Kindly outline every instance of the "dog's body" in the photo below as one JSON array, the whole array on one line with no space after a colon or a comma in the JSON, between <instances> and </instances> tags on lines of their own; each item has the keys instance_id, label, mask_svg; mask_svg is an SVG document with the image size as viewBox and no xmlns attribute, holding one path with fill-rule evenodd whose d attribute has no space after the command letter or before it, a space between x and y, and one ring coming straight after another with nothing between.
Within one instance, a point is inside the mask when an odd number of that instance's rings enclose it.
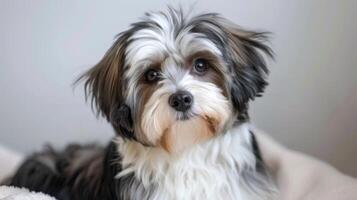
<instances>
[{"instance_id":1,"label":"dog's body","mask_svg":"<svg viewBox=\"0 0 357 200\"><path fill-rule=\"evenodd\" d=\"M263 43L266 38L264 33L246 31L216 14L204 14L189 18L179 10L170 9L166 12L148 13L144 19L119 35L117 40L101 61L81 78L86 80L85 87L99 113L106 117L118 135L105 149L93 145L85 146L72 145L62 152L48 150L30 157L20 168L11 181L12 185L27 187L34 190L48 193L60 199L148 199L153 200L180 199L225 199L229 200L250 199L274 199L274 185L271 181L262 161L257 143L248 121L248 102L261 94L266 84L265 75L268 71L262 53L271 54L270 49Z\"/></svg>"},{"instance_id":2,"label":"dog's body","mask_svg":"<svg viewBox=\"0 0 357 200\"><path fill-rule=\"evenodd\" d=\"M213 140L200 145L184 153L178 157L172 157L166 152L159 148L145 147L135 142L113 141L104 149L93 145L85 146L72 145L62 152L56 152L49 150L31 157L25 162L13 178L11 184L50 194L60 199L94 199L132 199L136 200L149 199L222 199L228 200L251 199L257 200L273 199L275 189L261 159L255 138L248 124L244 124Z\"/></svg>"}]
</instances>

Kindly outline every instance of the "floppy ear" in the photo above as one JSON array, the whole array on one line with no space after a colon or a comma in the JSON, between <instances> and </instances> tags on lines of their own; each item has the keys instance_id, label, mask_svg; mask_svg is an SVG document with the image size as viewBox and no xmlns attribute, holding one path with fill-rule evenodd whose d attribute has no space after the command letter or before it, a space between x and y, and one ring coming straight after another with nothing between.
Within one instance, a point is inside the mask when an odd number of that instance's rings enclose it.
<instances>
[{"instance_id":1,"label":"floppy ear","mask_svg":"<svg viewBox=\"0 0 357 200\"><path fill-rule=\"evenodd\" d=\"M238 112L238 120L242 121L248 119L247 109L249 100L254 100L254 98L261 95L266 85L267 85L266 78L268 71L264 57L273 57L272 49L264 43L268 41L267 32L257 32L245 30L226 19L215 13L209 13L198 16L194 19L192 23L193 26L192 31L202 33L215 42L220 48L223 53L224 60L228 65L229 87L231 100L235 108Z\"/></svg>"},{"instance_id":2,"label":"floppy ear","mask_svg":"<svg viewBox=\"0 0 357 200\"><path fill-rule=\"evenodd\" d=\"M125 135L132 131L132 121L129 108L125 105L124 106L123 90L125 86L125 81L123 80L123 76L125 64L125 50L127 45L128 39L130 36L129 32L124 32L119 34L117 39L101 60L93 67L81 76L78 80L85 80L84 87L85 89L86 99L90 98L93 108L96 110L97 114L103 116L112 124L119 134L123 134Z\"/></svg>"},{"instance_id":3,"label":"floppy ear","mask_svg":"<svg viewBox=\"0 0 357 200\"><path fill-rule=\"evenodd\" d=\"M268 41L267 32L257 32L244 30L231 22L225 21L221 22L222 28L227 37L227 52L231 66L230 69L232 81L231 86L231 96L233 104L241 114L237 117L243 119L248 118L247 109L249 100L254 100L254 97L261 96L267 84L266 77L269 71L266 64L265 58L268 57L273 58L273 53L269 46L265 44Z\"/></svg>"}]
</instances>

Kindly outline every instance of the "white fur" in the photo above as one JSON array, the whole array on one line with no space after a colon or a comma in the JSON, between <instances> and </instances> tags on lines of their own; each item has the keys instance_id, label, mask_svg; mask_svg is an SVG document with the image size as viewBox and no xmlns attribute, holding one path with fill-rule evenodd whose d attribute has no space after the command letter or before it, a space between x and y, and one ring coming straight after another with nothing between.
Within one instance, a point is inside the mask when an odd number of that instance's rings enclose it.
<instances>
[{"instance_id":1,"label":"white fur","mask_svg":"<svg viewBox=\"0 0 357 200\"><path fill-rule=\"evenodd\" d=\"M215 200L219 199L230 200L262 200L271 198L270 194L259 194L259 190L252 192L241 179L240 173L243 168L250 168L255 169L255 165L256 161L251 149L250 140L249 125L245 124L217 137L199 145L197 145L178 154L170 154L158 147L146 147L134 141L125 141L120 138L117 139L119 153L122 157L121 163L123 167L123 171L118 174L117 178L133 173L139 182L141 182L146 190L152 190L154 185L154 190L149 194L140 194L151 200L162 200L166 199L175 200Z\"/></svg>"}]
</instances>

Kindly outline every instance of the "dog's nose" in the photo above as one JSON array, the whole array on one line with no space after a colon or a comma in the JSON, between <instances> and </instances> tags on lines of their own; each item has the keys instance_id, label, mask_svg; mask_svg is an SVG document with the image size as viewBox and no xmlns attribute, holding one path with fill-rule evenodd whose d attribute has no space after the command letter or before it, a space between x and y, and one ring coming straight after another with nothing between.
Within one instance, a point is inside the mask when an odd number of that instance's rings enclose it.
<instances>
[{"instance_id":1,"label":"dog's nose","mask_svg":"<svg viewBox=\"0 0 357 200\"><path fill-rule=\"evenodd\" d=\"M169 98L169 105L177 111L181 111L182 112L186 111L190 109L193 103L193 95L186 91L177 91L176 93L172 94Z\"/></svg>"}]
</instances>

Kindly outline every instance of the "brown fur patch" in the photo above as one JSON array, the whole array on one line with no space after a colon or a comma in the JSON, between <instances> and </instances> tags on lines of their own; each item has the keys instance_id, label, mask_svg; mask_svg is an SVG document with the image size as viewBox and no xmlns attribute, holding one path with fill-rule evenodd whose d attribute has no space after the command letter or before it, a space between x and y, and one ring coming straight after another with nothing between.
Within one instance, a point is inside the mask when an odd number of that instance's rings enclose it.
<instances>
[{"instance_id":1,"label":"brown fur patch","mask_svg":"<svg viewBox=\"0 0 357 200\"><path fill-rule=\"evenodd\" d=\"M213 136L214 135L217 133L218 129L219 121L220 121L219 119L215 119L211 117L207 116L205 116L204 119L207 123L208 124L208 128L209 128Z\"/></svg>"},{"instance_id":2,"label":"brown fur patch","mask_svg":"<svg viewBox=\"0 0 357 200\"><path fill-rule=\"evenodd\" d=\"M169 129L166 129L163 134L160 141L160 144L166 151L171 152L172 149L171 148L170 140L169 135Z\"/></svg>"},{"instance_id":3,"label":"brown fur patch","mask_svg":"<svg viewBox=\"0 0 357 200\"><path fill-rule=\"evenodd\" d=\"M195 123L194 128L184 128L189 125L182 125L179 127L176 123L168 129L166 129L160 140L160 146L170 153L174 153L179 152L202 142L206 141L214 136L215 134L213 126L213 121L208 122L208 121L201 117L197 117L194 122L187 122L190 123ZM186 132L191 131L193 132Z\"/></svg>"},{"instance_id":4,"label":"brown fur patch","mask_svg":"<svg viewBox=\"0 0 357 200\"><path fill-rule=\"evenodd\" d=\"M100 61L93 67L81 76L76 82L83 80L85 80L84 86L85 88L86 100L90 95L91 97L92 106L96 108L98 114L105 116L110 121L110 113L114 107L120 105L123 98L123 91L126 86L126 81L124 81L122 76L125 69L124 65L125 57L125 50L128 43L128 38L133 34L129 31L121 33L118 38L115 42Z\"/></svg>"}]
</instances>

